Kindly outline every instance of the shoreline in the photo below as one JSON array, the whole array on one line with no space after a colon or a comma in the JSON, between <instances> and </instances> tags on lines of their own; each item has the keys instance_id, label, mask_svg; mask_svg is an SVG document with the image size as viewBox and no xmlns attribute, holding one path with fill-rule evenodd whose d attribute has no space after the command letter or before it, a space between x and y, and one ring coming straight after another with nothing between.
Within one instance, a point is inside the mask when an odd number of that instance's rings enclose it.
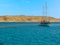
<instances>
[{"instance_id":1,"label":"shoreline","mask_svg":"<svg viewBox=\"0 0 60 45\"><path fill-rule=\"evenodd\" d=\"M48 20L50 22L60 22L60 19L55 18L53 17L41 16L0 16L0 22L41 22L44 18L44 20Z\"/></svg>"}]
</instances>

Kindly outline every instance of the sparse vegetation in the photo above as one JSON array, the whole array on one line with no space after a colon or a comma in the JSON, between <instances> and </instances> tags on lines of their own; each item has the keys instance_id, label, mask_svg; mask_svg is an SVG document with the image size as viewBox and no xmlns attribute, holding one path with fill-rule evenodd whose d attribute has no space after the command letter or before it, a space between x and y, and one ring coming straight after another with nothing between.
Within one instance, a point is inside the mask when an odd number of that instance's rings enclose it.
<instances>
[{"instance_id":1,"label":"sparse vegetation","mask_svg":"<svg viewBox=\"0 0 60 45\"><path fill-rule=\"evenodd\" d=\"M42 17L45 18L46 16L0 16L0 22L40 22L42 19ZM51 22L60 22L60 19L58 19L51 17L47 17L47 21L48 20Z\"/></svg>"}]
</instances>

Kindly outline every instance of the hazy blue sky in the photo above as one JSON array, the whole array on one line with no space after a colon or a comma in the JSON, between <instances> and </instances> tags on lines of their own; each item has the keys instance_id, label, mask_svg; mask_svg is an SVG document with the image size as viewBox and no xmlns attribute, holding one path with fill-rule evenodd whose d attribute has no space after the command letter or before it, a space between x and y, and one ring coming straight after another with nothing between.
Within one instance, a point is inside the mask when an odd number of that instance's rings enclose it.
<instances>
[{"instance_id":1,"label":"hazy blue sky","mask_svg":"<svg viewBox=\"0 0 60 45\"><path fill-rule=\"evenodd\" d=\"M42 12L43 8L42 8L44 4L45 1L47 1L48 5L48 16L57 17L55 18L60 18L60 0L0 0L0 14L1 16L6 15L21 15L19 14L24 15L28 15L32 16L30 15L35 16L42 16Z\"/></svg>"}]
</instances>

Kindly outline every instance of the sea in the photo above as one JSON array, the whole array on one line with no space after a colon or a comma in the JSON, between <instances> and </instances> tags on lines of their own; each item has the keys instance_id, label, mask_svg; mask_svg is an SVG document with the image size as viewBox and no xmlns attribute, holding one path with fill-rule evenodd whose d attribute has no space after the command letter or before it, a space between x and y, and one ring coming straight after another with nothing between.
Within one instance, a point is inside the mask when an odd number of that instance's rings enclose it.
<instances>
[{"instance_id":1,"label":"sea","mask_svg":"<svg viewBox=\"0 0 60 45\"><path fill-rule=\"evenodd\" d=\"M56 22L58 23L55 22L53 23L51 22L50 24L43 26L41 26L40 22L0 22L0 45L60 45L60 22Z\"/></svg>"}]
</instances>

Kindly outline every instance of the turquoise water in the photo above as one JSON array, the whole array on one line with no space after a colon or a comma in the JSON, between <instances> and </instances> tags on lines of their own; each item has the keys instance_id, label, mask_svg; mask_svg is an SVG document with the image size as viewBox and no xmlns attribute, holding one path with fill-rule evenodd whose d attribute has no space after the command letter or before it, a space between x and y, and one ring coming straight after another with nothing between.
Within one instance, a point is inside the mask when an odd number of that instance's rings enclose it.
<instances>
[{"instance_id":1,"label":"turquoise water","mask_svg":"<svg viewBox=\"0 0 60 45\"><path fill-rule=\"evenodd\" d=\"M39 26L39 23L31 23L33 22L29 23L23 23L25 22L17 23L7 23L9 22L5 23L7 22L3 23L4 22L0 23L0 45L4 45L2 44L7 45L60 45L60 23L52 23L47 26Z\"/></svg>"}]
</instances>

